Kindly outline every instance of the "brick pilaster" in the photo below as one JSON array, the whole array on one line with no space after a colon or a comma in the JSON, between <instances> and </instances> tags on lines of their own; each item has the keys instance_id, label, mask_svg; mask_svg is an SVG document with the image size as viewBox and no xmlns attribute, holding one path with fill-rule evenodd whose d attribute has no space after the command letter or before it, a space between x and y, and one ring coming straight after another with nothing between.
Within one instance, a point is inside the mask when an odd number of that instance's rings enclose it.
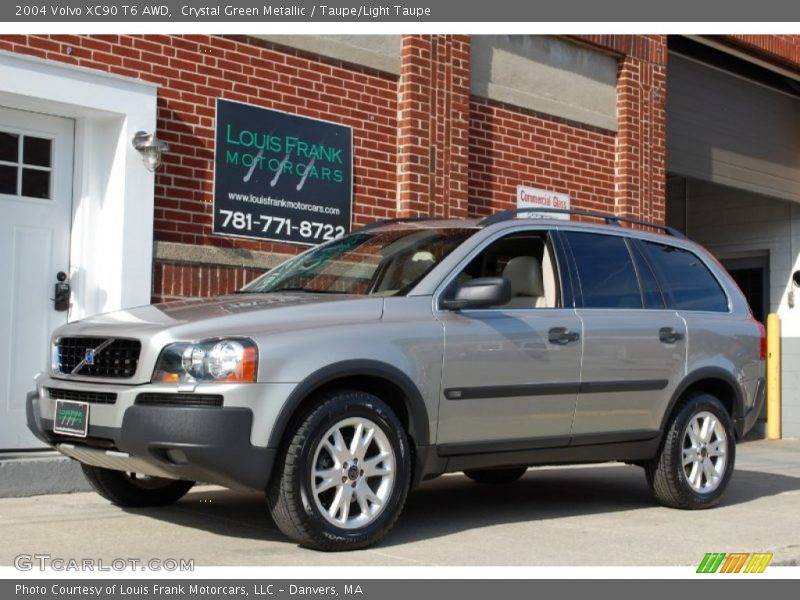
<instances>
[{"instance_id":1,"label":"brick pilaster","mask_svg":"<svg viewBox=\"0 0 800 600\"><path fill-rule=\"evenodd\" d=\"M620 62L617 86L618 129L616 140L614 210L618 214L662 223L665 217L665 153L666 93L665 36L658 36L663 49L658 55L664 57L660 63L640 59L630 55L624 56Z\"/></svg>"},{"instance_id":2,"label":"brick pilaster","mask_svg":"<svg viewBox=\"0 0 800 600\"><path fill-rule=\"evenodd\" d=\"M401 71L398 87L398 161L397 166L398 216L431 216L450 217L465 216L467 211L470 85L469 80L469 36L438 35L434 36L404 36L402 44Z\"/></svg>"}]
</instances>

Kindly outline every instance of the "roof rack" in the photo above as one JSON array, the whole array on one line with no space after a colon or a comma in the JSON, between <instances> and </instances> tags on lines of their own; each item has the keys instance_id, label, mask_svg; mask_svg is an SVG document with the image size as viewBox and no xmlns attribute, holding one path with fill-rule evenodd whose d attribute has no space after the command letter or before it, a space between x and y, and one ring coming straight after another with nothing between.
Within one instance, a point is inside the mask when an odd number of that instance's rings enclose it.
<instances>
[{"instance_id":1,"label":"roof rack","mask_svg":"<svg viewBox=\"0 0 800 600\"><path fill-rule=\"evenodd\" d=\"M588 211L552 208L525 207L507 210L501 212L484 218L478 223L482 228L499 222L510 220L520 214L531 213L564 214L594 218L604 220L606 224L613 225L620 225L624 222L648 227L660 230L669 235L680 238L685 238L686 236L675 228L668 226L641 220L615 215Z\"/></svg>"}]
</instances>

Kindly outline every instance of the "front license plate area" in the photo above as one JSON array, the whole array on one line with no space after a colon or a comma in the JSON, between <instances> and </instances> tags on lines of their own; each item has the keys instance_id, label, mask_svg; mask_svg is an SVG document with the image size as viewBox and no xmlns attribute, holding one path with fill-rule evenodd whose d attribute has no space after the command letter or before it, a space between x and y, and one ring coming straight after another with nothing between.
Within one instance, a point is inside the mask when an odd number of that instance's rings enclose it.
<instances>
[{"instance_id":1,"label":"front license plate area","mask_svg":"<svg viewBox=\"0 0 800 600\"><path fill-rule=\"evenodd\" d=\"M56 400L54 420L54 433L78 437L87 437L89 418L89 403L63 400Z\"/></svg>"}]
</instances>

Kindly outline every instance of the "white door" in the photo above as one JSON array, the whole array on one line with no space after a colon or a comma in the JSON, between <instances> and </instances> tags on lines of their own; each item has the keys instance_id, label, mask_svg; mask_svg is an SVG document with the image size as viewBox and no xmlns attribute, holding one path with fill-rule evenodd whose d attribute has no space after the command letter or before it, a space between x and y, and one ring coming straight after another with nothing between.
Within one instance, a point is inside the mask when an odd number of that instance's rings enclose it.
<instances>
[{"instance_id":1,"label":"white door","mask_svg":"<svg viewBox=\"0 0 800 600\"><path fill-rule=\"evenodd\" d=\"M53 299L58 272L69 274L69 261L74 133L74 120L0 107L0 280L3 284L0 290L0 450L34 448L42 446L27 429L25 414L26 393L34 389L33 376L45 368L49 359L49 338L54 328L66 322L68 311L56 311Z\"/></svg>"}]
</instances>

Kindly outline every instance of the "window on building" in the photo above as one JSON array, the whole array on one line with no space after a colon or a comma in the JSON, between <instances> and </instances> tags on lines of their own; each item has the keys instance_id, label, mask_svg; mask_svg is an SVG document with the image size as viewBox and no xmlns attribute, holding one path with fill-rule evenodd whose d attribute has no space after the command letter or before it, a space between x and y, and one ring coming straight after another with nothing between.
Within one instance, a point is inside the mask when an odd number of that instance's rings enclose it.
<instances>
[{"instance_id":1,"label":"window on building","mask_svg":"<svg viewBox=\"0 0 800 600\"><path fill-rule=\"evenodd\" d=\"M4 194L41 199L50 199L51 195L50 187L52 164L52 140L38 137L8 132L0 131L0 193Z\"/></svg>"}]
</instances>

